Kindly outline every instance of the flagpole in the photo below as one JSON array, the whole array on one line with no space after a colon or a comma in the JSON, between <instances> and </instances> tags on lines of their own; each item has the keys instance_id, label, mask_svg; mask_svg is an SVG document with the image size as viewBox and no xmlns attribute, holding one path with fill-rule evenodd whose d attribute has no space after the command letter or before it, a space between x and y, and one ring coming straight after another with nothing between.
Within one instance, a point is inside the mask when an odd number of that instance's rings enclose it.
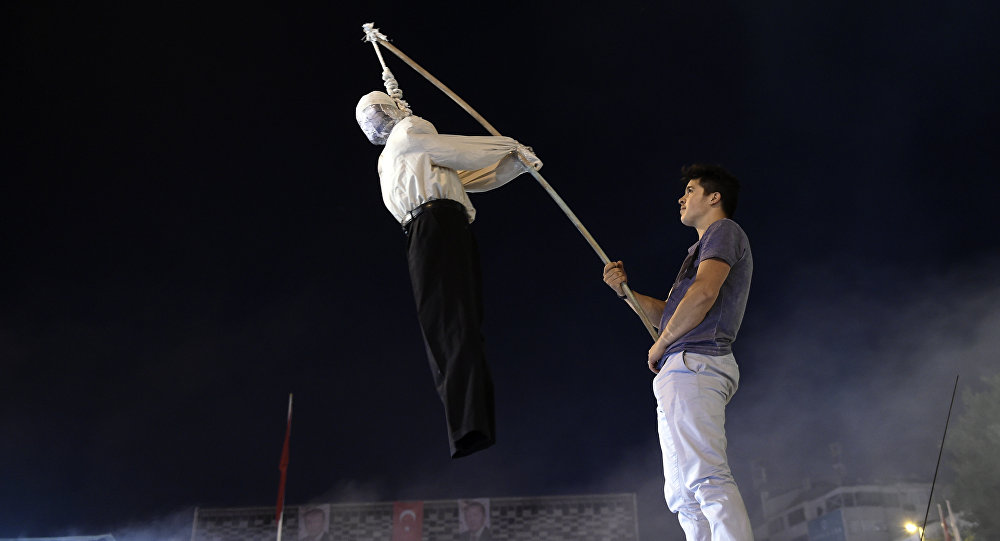
<instances>
[{"instance_id":1,"label":"flagpole","mask_svg":"<svg viewBox=\"0 0 1000 541\"><path fill-rule=\"evenodd\" d=\"M195 541L196 537L197 526L198 514L198 507L196 506L194 510L194 515L193 519L192 528L191 541Z\"/></svg>"},{"instance_id":2,"label":"flagpole","mask_svg":"<svg viewBox=\"0 0 1000 541\"><path fill-rule=\"evenodd\" d=\"M283 520L285 486L286 482L289 459L289 447L291 427L293 396L291 392L289 396L286 431L281 458L279 463L280 477L276 514L277 522L277 541L281 541Z\"/></svg>"}]
</instances>

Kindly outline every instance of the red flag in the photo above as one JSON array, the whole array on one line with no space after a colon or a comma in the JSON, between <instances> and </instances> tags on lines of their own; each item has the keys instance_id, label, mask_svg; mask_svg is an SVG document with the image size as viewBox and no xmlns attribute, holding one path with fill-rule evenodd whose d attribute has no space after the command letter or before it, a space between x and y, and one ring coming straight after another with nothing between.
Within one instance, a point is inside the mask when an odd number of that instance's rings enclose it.
<instances>
[{"instance_id":1,"label":"red flag","mask_svg":"<svg viewBox=\"0 0 1000 541\"><path fill-rule=\"evenodd\" d=\"M286 432L279 466L280 474L280 478L275 521L279 521L282 514L284 502L284 496L287 472L289 460L289 447L292 413L292 395L290 392Z\"/></svg>"},{"instance_id":2,"label":"red flag","mask_svg":"<svg viewBox=\"0 0 1000 541\"><path fill-rule=\"evenodd\" d=\"M939 511L940 521L945 541L952 541L952 537L950 533L940 504L937 504L938 510Z\"/></svg>"},{"instance_id":3,"label":"red flag","mask_svg":"<svg viewBox=\"0 0 1000 541\"><path fill-rule=\"evenodd\" d=\"M417 502L394 502L392 541L421 541L422 535L422 524L423 504L422 500Z\"/></svg>"}]
</instances>

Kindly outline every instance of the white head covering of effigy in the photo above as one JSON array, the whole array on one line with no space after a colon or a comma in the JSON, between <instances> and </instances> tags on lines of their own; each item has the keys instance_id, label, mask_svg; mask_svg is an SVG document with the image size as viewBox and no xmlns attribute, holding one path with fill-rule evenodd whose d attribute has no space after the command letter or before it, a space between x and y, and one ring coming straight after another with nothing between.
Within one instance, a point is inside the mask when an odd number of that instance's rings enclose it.
<instances>
[{"instance_id":1,"label":"white head covering of effigy","mask_svg":"<svg viewBox=\"0 0 1000 541\"><path fill-rule=\"evenodd\" d=\"M385 145L392 130L399 121L408 115L399 109L396 101L384 92L374 91L367 94L360 99L356 107L356 120L370 142L376 145Z\"/></svg>"}]
</instances>

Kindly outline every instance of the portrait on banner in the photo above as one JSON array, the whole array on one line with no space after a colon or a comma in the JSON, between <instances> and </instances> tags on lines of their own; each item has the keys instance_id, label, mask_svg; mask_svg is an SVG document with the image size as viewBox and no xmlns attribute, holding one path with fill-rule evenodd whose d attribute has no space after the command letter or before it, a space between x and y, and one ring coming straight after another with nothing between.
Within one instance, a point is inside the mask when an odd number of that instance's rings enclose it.
<instances>
[{"instance_id":1,"label":"portrait on banner","mask_svg":"<svg viewBox=\"0 0 1000 541\"><path fill-rule=\"evenodd\" d=\"M328 505L316 505L304 506L300 508L300 513L297 539L300 541L333 541L329 532L330 512L330 506Z\"/></svg>"},{"instance_id":2,"label":"portrait on banner","mask_svg":"<svg viewBox=\"0 0 1000 541\"><path fill-rule=\"evenodd\" d=\"M471 499L459 500L459 540L464 541L492 541L490 518L490 500L485 498Z\"/></svg>"}]
</instances>

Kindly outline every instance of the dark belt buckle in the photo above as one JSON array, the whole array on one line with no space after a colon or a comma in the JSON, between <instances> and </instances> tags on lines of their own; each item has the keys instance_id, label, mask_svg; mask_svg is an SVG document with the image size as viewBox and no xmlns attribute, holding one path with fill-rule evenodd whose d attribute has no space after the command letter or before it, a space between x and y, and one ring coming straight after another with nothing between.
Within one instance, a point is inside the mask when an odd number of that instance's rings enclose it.
<instances>
[{"instance_id":1,"label":"dark belt buckle","mask_svg":"<svg viewBox=\"0 0 1000 541\"><path fill-rule=\"evenodd\" d=\"M428 201L418 206L410 211L404 216L404 220L401 224L404 234L408 235L408 230L411 223L421 214L427 209L432 206L448 208L453 208L457 211L466 212L465 207L461 202L445 198Z\"/></svg>"}]
</instances>

